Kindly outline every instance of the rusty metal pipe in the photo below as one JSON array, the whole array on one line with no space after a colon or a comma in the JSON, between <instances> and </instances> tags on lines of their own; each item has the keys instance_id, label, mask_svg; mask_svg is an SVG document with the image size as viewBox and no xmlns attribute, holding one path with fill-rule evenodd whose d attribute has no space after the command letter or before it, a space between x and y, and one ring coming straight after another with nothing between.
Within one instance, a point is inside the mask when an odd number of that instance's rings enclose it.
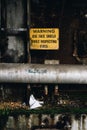
<instances>
[{"instance_id":1,"label":"rusty metal pipe","mask_svg":"<svg viewBox=\"0 0 87 130\"><path fill-rule=\"evenodd\" d=\"M0 63L0 82L3 83L8 83L6 82L13 83L69 83L76 84L74 83L81 84L87 84L87 66L83 65L54 65L38 64L19 64L13 63L15 64L5 63Z\"/></svg>"}]
</instances>

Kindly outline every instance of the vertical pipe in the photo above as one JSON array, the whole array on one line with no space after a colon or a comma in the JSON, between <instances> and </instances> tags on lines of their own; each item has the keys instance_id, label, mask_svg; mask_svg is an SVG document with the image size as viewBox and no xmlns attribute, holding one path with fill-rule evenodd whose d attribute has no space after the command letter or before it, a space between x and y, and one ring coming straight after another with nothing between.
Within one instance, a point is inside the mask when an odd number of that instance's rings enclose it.
<instances>
[{"instance_id":1,"label":"vertical pipe","mask_svg":"<svg viewBox=\"0 0 87 130\"><path fill-rule=\"evenodd\" d=\"M1 54L0 54L1 55L1 60L5 52L6 49L5 48L7 47L7 1L6 0L1 0L1 28L3 28L4 29L4 32L1 32L1 37L0 38L1 38L1 46L3 46L3 50L2 49L0 50L1 51ZM5 49L5 50L4 49ZM3 51L4 50L4 51ZM2 60L1 61L2 61Z\"/></svg>"},{"instance_id":2,"label":"vertical pipe","mask_svg":"<svg viewBox=\"0 0 87 130\"><path fill-rule=\"evenodd\" d=\"M27 0L27 25L30 26L30 0Z\"/></svg>"},{"instance_id":3,"label":"vertical pipe","mask_svg":"<svg viewBox=\"0 0 87 130\"><path fill-rule=\"evenodd\" d=\"M1 0L0 1L0 32L1 30Z\"/></svg>"},{"instance_id":4,"label":"vertical pipe","mask_svg":"<svg viewBox=\"0 0 87 130\"><path fill-rule=\"evenodd\" d=\"M7 0L5 0L5 32L7 37L7 30L6 32L7 28Z\"/></svg>"},{"instance_id":5,"label":"vertical pipe","mask_svg":"<svg viewBox=\"0 0 87 130\"><path fill-rule=\"evenodd\" d=\"M29 48L29 32L31 20L30 19L30 0L27 0L27 20L28 32L28 39L27 46L28 58L28 63L31 63L31 56Z\"/></svg>"},{"instance_id":6,"label":"vertical pipe","mask_svg":"<svg viewBox=\"0 0 87 130\"><path fill-rule=\"evenodd\" d=\"M29 36L30 22L30 0L26 0L27 6L26 5L27 17L27 26L28 30L27 37L27 62L30 63L31 63L31 56L29 48ZM31 99L29 99L30 97L30 93L28 96L28 88L26 94L27 92L27 101ZM29 83L27 86L28 87L26 88L31 87Z\"/></svg>"},{"instance_id":7,"label":"vertical pipe","mask_svg":"<svg viewBox=\"0 0 87 130\"><path fill-rule=\"evenodd\" d=\"M24 20L23 25L24 23L24 28L26 28L26 30L24 34L23 32L24 42L25 42L24 47L24 52L25 58L25 62L27 62L27 56L28 58L27 53L28 55L27 46L28 37L27 32L27 0L22 0L22 3L23 7L22 7L24 11L24 17L23 15Z\"/></svg>"},{"instance_id":8,"label":"vertical pipe","mask_svg":"<svg viewBox=\"0 0 87 130\"><path fill-rule=\"evenodd\" d=\"M71 130L79 130L79 127L78 120L75 119L75 115L72 115L72 125Z\"/></svg>"},{"instance_id":9,"label":"vertical pipe","mask_svg":"<svg viewBox=\"0 0 87 130\"><path fill-rule=\"evenodd\" d=\"M0 1L0 43L1 41L1 0ZM0 51L0 63L1 61L1 50ZM1 44L0 47L1 48Z\"/></svg>"},{"instance_id":10,"label":"vertical pipe","mask_svg":"<svg viewBox=\"0 0 87 130\"><path fill-rule=\"evenodd\" d=\"M5 30L7 27L7 1L5 0L1 0L1 28L2 26Z\"/></svg>"},{"instance_id":11,"label":"vertical pipe","mask_svg":"<svg viewBox=\"0 0 87 130\"><path fill-rule=\"evenodd\" d=\"M4 0L1 0L1 27L3 27L4 21L4 11L3 13L4 7Z\"/></svg>"}]
</instances>

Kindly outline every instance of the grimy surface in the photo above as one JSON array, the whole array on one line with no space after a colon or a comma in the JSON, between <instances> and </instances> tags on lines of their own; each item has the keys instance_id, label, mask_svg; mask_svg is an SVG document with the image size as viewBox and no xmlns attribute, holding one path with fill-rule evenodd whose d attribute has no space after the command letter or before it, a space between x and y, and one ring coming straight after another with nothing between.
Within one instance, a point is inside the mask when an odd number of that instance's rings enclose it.
<instances>
[{"instance_id":1,"label":"grimy surface","mask_svg":"<svg viewBox=\"0 0 87 130\"><path fill-rule=\"evenodd\" d=\"M60 83L64 84L63 83L82 84L86 84L87 82L87 66L81 65L52 65L36 64L15 64L17 63L13 64L9 63L10 64L1 63L0 66L0 82L4 82L17 83Z\"/></svg>"}]
</instances>

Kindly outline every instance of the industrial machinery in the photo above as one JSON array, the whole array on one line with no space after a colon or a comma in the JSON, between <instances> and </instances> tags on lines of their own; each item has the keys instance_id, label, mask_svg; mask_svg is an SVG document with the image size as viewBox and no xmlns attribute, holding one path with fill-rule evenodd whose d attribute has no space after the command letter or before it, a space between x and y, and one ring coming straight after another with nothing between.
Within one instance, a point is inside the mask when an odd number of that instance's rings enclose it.
<instances>
[{"instance_id":1,"label":"industrial machinery","mask_svg":"<svg viewBox=\"0 0 87 130\"><path fill-rule=\"evenodd\" d=\"M87 0L80 0L79 2L76 0L55 0L55 2L51 0L33 0L1 0L0 3L0 121L0 128L4 130L15 129L21 129L26 130L30 129L47 128L49 129L49 126L56 129L80 130L87 129L87 124L86 126L87 118L86 116L87 112L86 108L87 106L87 28ZM76 121L79 120L80 124L81 125ZM18 122L17 126L14 125ZM69 115L71 114L77 114L75 115ZM3 124L3 123L5 124L5 129ZM80 127L79 129L78 124ZM39 114L37 115L33 114Z\"/></svg>"}]
</instances>

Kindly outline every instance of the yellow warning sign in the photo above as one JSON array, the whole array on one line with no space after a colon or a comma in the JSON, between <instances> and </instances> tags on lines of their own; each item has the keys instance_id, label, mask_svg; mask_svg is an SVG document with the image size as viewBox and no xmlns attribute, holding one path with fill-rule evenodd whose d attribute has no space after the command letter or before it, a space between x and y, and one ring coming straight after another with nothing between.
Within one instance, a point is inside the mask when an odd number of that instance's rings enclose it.
<instances>
[{"instance_id":1,"label":"yellow warning sign","mask_svg":"<svg viewBox=\"0 0 87 130\"><path fill-rule=\"evenodd\" d=\"M29 33L30 37L30 49L45 50L54 50L59 49L59 29L57 28L31 28Z\"/></svg>"}]
</instances>

